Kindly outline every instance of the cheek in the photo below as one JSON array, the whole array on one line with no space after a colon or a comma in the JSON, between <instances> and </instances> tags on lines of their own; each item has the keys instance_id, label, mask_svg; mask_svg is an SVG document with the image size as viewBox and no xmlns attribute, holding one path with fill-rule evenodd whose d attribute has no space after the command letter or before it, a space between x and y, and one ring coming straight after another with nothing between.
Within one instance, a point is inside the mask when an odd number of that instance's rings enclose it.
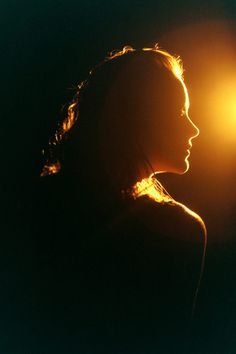
<instances>
[{"instance_id":1,"label":"cheek","mask_svg":"<svg viewBox=\"0 0 236 354\"><path fill-rule=\"evenodd\" d=\"M156 130L151 132L152 136L155 131L155 137L156 145L162 150L160 151L171 150L176 149L180 144L181 140L183 140L183 136L181 132L180 126L180 122L175 119L172 119L172 124L162 124L158 126L157 126Z\"/></svg>"},{"instance_id":2,"label":"cheek","mask_svg":"<svg viewBox=\"0 0 236 354\"><path fill-rule=\"evenodd\" d=\"M177 154L175 155L183 154L183 150L187 145L186 143L188 140L186 136L186 132L184 119L178 112L178 110L175 106L175 109L171 110L167 116L165 111L165 117L160 118L159 114L150 116L145 121L142 127L141 134L141 138L143 145L148 153L152 155L161 155L162 157Z\"/></svg>"}]
</instances>

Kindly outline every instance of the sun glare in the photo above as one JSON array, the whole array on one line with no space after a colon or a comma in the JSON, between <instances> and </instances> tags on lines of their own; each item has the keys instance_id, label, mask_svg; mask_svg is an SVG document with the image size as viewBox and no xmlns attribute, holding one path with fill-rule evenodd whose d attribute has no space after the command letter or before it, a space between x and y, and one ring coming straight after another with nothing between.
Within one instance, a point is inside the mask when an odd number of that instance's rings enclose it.
<instances>
[{"instance_id":1,"label":"sun glare","mask_svg":"<svg viewBox=\"0 0 236 354\"><path fill-rule=\"evenodd\" d=\"M221 142L228 143L236 143L236 74L225 77L214 86L209 94L208 103L207 103L209 111L211 111L211 115L214 116L214 125L211 126L214 132L221 140Z\"/></svg>"}]
</instances>

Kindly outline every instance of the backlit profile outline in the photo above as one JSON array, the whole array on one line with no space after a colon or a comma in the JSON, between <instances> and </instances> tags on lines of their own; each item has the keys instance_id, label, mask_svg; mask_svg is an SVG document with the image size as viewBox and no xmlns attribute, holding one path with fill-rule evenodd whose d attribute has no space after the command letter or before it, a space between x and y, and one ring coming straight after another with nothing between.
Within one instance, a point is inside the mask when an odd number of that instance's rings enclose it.
<instances>
[{"instance_id":1,"label":"backlit profile outline","mask_svg":"<svg viewBox=\"0 0 236 354\"><path fill-rule=\"evenodd\" d=\"M74 125L79 117L80 101L80 95L86 88L89 83L90 78L98 67L109 61L113 60L118 57L123 56L131 52L137 51L138 50L130 46L124 46L122 50L117 50L111 51L105 59L91 70L90 69L88 78L80 83L77 87L76 93L69 104L67 110L67 115L59 126L54 135L49 141L49 146L47 152L42 151L45 156L46 160L41 172L40 175L42 177L59 173L62 167L60 162L56 156L55 152L62 141L63 141ZM136 182L129 190L121 191L123 193L128 193L135 199L141 196L146 195L153 200L159 203L180 207L182 210L200 223L203 231L204 239L204 245L199 278L194 296L192 311L193 314L204 268L207 240L207 232L205 224L201 217L195 212L183 204L177 201L169 194L158 180L158 173L161 171L155 171L148 176L148 177ZM188 111L190 106L190 102L187 88L184 81L183 73L184 71L181 57L172 55L165 50L161 49L157 43L155 46L150 48L146 47L142 48L141 51L148 51L160 54L161 55L162 63L179 81L183 88L185 96L184 114L197 130L195 137L199 134L199 130L190 119L188 115ZM185 159L186 167L184 173L188 171L189 167L189 163L188 159L190 152L188 149L188 154ZM192 146L192 142L193 136L188 141L190 149Z\"/></svg>"}]
</instances>

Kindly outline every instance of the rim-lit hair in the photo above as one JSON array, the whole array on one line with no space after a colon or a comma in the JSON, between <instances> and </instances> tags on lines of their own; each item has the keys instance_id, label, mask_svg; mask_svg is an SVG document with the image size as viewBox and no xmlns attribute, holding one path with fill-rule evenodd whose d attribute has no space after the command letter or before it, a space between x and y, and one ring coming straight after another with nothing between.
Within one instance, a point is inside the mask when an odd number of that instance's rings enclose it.
<instances>
[{"instance_id":1,"label":"rim-lit hair","mask_svg":"<svg viewBox=\"0 0 236 354\"><path fill-rule=\"evenodd\" d=\"M79 117L80 103L80 97L82 93L87 87L92 76L96 69L107 62L128 54L132 52L136 52L138 51L143 52L147 51L155 53L158 55L158 60L162 62L163 66L173 73L173 74L181 83L184 89L187 100L187 106L189 106L188 96L186 87L184 83L183 72L184 72L181 58L179 56L175 56L162 49L156 43L155 46L149 48L145 47L141 49L136 49L131 46L124 46L122 50L114 50L109 53L102 62L97 65L91 70L89 72L88 78L80 83L77 87L76 92L71 102L69 103L66 116L58 128L53 136L49 141L49 145L47 150L47 154L44 149L42 154L46 155L46 161L39 176L43 177L49 175L56 174L62 169L61 163L56 155L55 150L56 152L57 148L62 142L75 124Z\"/></svg>"},{"instance_id":2,"label":"rim-lit hair","mask_svg":"<svg viewBox=\"0 0 236 354\"><path fill-rule=\"evenodd\" d=\"M189 101L188 92L184 82L183 72L184 72L181 58L179 56L175 56L162 49L156 44L153 48L148 48L136 49L130 46L124 46L122 50L116 50L109 53L105 59L91 70L89 72L88 78L80 83L77 87L77 91L72 100L68 105L67 114L52 138L50 140L47 154L43 151L46 156L46 161L41 172L40 176L44 177L45 176L56 174L61 170L61 164L56 155L57 147L63 142L67 135L75 124L79 117L80 105L80 98L83 91L85 90L97 68L109 61L115 60L118 57L124 56L133 52L152 52L157 54L157 62L161 63L165 67L180 81L185 93L185 110L188 111L189 107ZM171 196L168 193L162 185L157 179L154 172L150 176L139 181L134 186L130 186L129 194L135 199L140 197L146 195L160 204L166 204L179 207L186 213L199 222L203 229L204 241L204 248L202 258L200 274L194 297L192 310L194 311L195 305L204 267L207 238L207 232L204 222L199 215L183 204L177 201Z\"/></svg>"}]
</instances>

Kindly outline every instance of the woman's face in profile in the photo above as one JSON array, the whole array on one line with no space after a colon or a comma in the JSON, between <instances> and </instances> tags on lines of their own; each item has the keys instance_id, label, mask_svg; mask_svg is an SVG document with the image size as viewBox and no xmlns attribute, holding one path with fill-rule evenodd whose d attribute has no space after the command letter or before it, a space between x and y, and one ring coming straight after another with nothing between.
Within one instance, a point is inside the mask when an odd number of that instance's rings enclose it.
<instances>
[{"instance_id":1,"label":"woman's face in profile","mask_svg":"<svg viewBox=\"0 0 236 354\"><path fill-rule=\"evenodd\" d=\"M164 84L163 91L159 95L157 88L155 91L155 84L151 93L150 93L146 119L145 120L146 125L143 134L145 150L155 172L172 172L182 174L188 170L189 166L188 158L190 154L190 150L192 146L192 139L198 136L199 130L191 120L188 114L188 94L183 83L173 76L173 79L167 80Z\"/></svg>"},{"instance_id":2,"label":"woman's face in profile","mask_svg":"<svg viewBox=\"0 0 236 354\"><path fill-rule=\"evenodd\" d=\"M188 114L188 94L184 83L177 79L172 72L157 64L154 57L148 57L145 55L134 61L128 62L127 66L120 73L116 80L110 88L104 105L100 133L102 144L102 156L111 156L109 161L116 162L118 157L124 162L133 156L133 158L128 167L135 161L141 178L149 177L146 175L155 172L171 172L181 174L187 171L189 166L188 159L192 145L192 139L198 135L199 131L190 118ZM148 166L145 163L144 159L149 161ZM152 171L150 171L150 163L152 167Z\"/></svg>"}]
</instances>

